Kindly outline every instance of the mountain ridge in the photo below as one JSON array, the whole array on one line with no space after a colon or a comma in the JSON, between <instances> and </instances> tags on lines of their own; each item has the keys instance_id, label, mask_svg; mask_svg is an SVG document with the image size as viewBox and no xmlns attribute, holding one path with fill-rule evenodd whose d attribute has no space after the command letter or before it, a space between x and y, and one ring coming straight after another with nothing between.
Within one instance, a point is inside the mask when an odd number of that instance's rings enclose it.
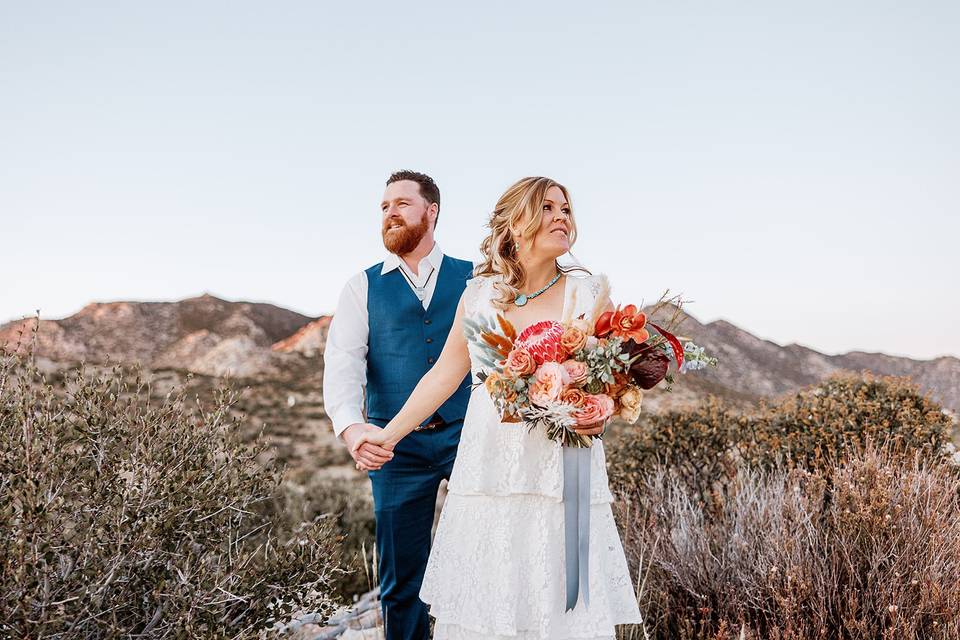
<instances>
[{"instance_id":1,"label":"mountain ridge","mask_svg":"<svg viewBox=\"0 0 960 640\"><path fill-rule=\"evenodd\" d=\"M37 339L37 354L54 362L140 362L143 366L156 369L170 368L217 376L275 377L304 359L321 358L332 315L312 317L266 302L229 301L207 293L177 301L133 301L91 302L72 315L54 321L41 318ZM657 310L647 307L653 321L664 324L676 314L675 333L692 339L721 361L719 367L701 371L691 393L681 394L689 403L704 393L726 394L739 401L777 396L807 386L841 370L910 377L937 402L954 411L960 411L960 359L949 355L926 360L857 350L831 356L797 343L783 345L754 335L724 318L702 323L682 309L667 305ZM33 316L0 324L0 343L15 344L21 331L29 338L37 320Z\"/></svg>"}]
</instances>

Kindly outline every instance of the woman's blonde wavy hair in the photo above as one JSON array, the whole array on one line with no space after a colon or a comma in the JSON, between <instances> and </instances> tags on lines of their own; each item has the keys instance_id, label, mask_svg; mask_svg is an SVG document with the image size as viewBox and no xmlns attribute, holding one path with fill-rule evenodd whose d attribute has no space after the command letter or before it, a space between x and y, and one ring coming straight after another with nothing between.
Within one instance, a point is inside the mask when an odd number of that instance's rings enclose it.
<instances>
[{"instance_id":1,"label":"woman's blonde wavy hair","mask_svg":"<svg viewBox=\"0 0 960 640\"><path fill-rule=\"evenodd\" d=\"M537 232L542 224L543 204L547 191L554 186L562 191L569 205L570 198L566 187L548 177L528 177L515 182L499 199L488 221L489 235L480 243L484 259L474 272L475 276L501 275L502 279L493 284L500 295L492 302L503 310L520 294L519 286L524 282L526 275L516 250L514 236L515 231L522 239L531 239ZM577 229L572 206L570 204L570 246L574 245L577 235ZM557 267L561 272L588 271L580 266L561 266L558 261Z\"/></svg>"}]
</instances>

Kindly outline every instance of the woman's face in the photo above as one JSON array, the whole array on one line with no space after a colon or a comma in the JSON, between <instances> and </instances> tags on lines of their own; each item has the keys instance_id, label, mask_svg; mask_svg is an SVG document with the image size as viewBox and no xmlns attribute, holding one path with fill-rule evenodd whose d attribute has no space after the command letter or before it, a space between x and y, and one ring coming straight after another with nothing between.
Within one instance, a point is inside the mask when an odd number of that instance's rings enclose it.
<instances>
[{"instance_id":1,"label":"woman's face","mask_svg":"<svg viewBox=\"0 0 960 640\"><path fill-rule=\"evenodd\" d=\"M540 226L531 243L529 250L545 257L556 258L568 252L571 246L570 239L572 230L571 209L563 192L558 186L551 186L546 192L542 205L542 217ZM521 248L525 242L521 239Z\"/></svg>"}]
</instances>

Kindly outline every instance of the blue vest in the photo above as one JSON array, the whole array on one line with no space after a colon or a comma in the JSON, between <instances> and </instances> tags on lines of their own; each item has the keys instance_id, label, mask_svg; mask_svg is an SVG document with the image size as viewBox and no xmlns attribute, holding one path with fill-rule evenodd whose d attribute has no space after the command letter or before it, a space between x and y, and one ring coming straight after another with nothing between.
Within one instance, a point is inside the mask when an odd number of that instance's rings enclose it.
<instances>
[{"instance_id":1,"label":"blue vest","mask_svg":"<svg viewBox=\"0 0 960 640\"><path fill-rule=\"evenodd\" d=\"M381 275L382 262L366 270L368 285L367 305L369 326L367 362L366 405L367 419L387 422L399 412L421 378L438 359L452 325L460 298L473 269L473 263L444 256L437 274L436 286L428 308L424 308L398 268ZM468 373L455 393L438 410L439 416L448 422L463 420L470 393L470 377Z\"/></svg>"}]
</instances>

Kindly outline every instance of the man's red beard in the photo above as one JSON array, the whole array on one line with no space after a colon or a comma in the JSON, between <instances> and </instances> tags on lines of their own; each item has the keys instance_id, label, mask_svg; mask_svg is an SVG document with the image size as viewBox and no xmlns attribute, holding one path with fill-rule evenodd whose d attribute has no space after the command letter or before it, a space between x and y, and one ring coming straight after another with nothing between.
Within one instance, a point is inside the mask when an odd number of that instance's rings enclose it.
<instances>
[{"instance_id":1,"label":"man's red beard","mask_svg":"<svg viewBox=\"0 0 960 640\"><path fill-rule=\"evenodd\" d=\"M397 217L386 220L383 225L382 235L385 248L392 253L400 256L408 254L415 249L429 229L429 221L425 211L420 223L415 226L410 226L401 218ZM390 230L390 224L399 223L403 226Z\"/></svg>"}]
</instances>

